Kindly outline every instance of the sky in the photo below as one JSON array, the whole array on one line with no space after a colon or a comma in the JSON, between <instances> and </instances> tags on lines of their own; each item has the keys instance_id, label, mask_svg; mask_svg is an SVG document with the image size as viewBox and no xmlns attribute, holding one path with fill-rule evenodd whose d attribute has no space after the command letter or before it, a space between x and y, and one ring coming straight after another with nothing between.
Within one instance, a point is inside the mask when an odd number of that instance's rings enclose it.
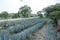
<instances>
[{"instance_id":1,"label":"sky","mask_svg":"<svg viewBox=\"0 0 60 40\"><path fill-rule=\"evenodd\" d=\"M34 13L35 15L37 11L40 11L44 8L50 5L52 5L56 4L57 0L22 0L24 1L20 0L0 0L0 13L3 11L7 11L9 13L17 13L19 9L20 8L25 5L27 5L31 7L33 15Z\"/></svg>"}]
</instances>

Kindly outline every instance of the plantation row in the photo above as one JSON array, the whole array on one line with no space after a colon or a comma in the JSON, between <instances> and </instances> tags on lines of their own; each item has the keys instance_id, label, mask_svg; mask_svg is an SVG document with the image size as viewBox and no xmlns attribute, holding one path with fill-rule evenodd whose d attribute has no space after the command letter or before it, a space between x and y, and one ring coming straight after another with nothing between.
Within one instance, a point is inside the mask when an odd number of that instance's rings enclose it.
<instances>
[{"instance_id":1,"label":"plantation row","mask_svg":"<svg viewBox=\"0 0 60 40\"><path fill-rule=\"evenodd\" d=\"M15 26L19 24L23 24L27 23L28 25L29 22L33 22L37 20L39 18L32 18L34 19L23 20L11 21L0 22L0 27L3 27L6 23L9 27L14 26Z\"/></svg>"},{"instance_id":2,"label":"plantation row","mask_svg":"<svg viewBox=\"0 0 60 40\"><path fill-rule=\"evenodd\" d=\"M43 19L40 19L36 20L28 21L20 23L21 24L16 26L10 27L7 29L5 30L8 31L10 33L14 33L19 32L30 27L31 27L36 24L43 21Z\"/></svg>"},{"instance_id":3,"label":"plantation row","mask_svg":"<svg viewBox=\"0 0 60 40\"><path fill-rule=\"evenodd\" d=\"M20 33L15 34L11 36L10 40L25 40L27 36L28 36L37 30L40 30L38 29L42 28L43 24L47 21L42 21L42 22L37 24L32 27L25 30Z\"/></svg>"},{"instance_id":4,"label":"plantation row","mask_svg":"<svg viewBox=\"0 0 60 40\"><path fill-rule=\"evenodd\" d=\"M27 38L25 37L30 35L28 34L31 34L35 31L41 28L46 21L46 19L37 19L29 21L25 21L19 24L22 24L18 26L13 27L15 26L11 27L7 28L8 29L2 30L0 31L1 33L0 32L1 36L0 34L0 40L23 40L25 38ZM14 33L17 32L16 34ZM23 30L23 31L22 32L22 30ZM19 32L18 33L18 31L19 31ZM20 31L21 31L21 32L20 33ZM12 34L11 35L11 33L12 33ZM15 38L16 36L16 39ZM21 38L22 38L23 39L21 39Z\"/></svg>"},{"instance_id":5,"label":"plantation row","mask_svg":"<svg viewBox=\"0 0 60 40\"><path fill-rule=\"evenodd\" d=\"M57 40L56 37L56 33L53 26L53 22L51 21L50 21L48 29L48 37L46 37L46 40Z\"/></svg>"}]
</instances>

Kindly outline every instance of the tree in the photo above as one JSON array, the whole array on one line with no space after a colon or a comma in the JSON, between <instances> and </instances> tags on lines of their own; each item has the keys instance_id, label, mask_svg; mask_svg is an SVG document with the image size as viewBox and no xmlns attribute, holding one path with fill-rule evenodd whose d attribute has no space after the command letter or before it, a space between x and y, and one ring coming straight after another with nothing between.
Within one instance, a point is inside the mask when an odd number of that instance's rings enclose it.
<instances>
[{"instance_id":1,"label":"tree","mask_svg":"<svg viewBox=\"0 0 60 40\"><path fill-rule=\"evenodd\" d=\"M14 18L19 18L20 17L18 13L16 13L11 17Z\"/></svg>"},{"instance_id":2,"label":"tree","mask_svg":"<svg viewBox=\"0 0 60 40\"><path fill-rule=\"evenodd\" d=\"M55 24L58 26L58 22L57 24L58 21L57 21L60 17L60 11L54 11L50 13L49 14L49 18L53 19Z\"/></svg>"},{"instance_id":3,"label":"tree","mask_svg":"<svg viewBox=\"0 0 60 40\"><path fill-rule=\"evenodd\" d=\"M58 23L57 19L58 20L57 18L59 18L60 12L60 4L54 4L56 5L52 5L48 7L43 9L44 12L45 10L46 17L48 17L52 19L57 26L58 24L56 23Z\"/></svg>"},{"instance_id":4,"label":"tree","mask_svg":"<svg viewBox=\"0 0 60 40\"><path fill-rule=\"evenodd\" d=\"M39 17L40 16L41 19L43 16L42 11L38 11L37 13Z\"/></svg>"},{"instance_id":5,"label":"tree","mask_svg":"<svg viewBox=\"0 0 60 40\"><path fill-rule=\"evenodd\" d=\"M45 8L43 10L45 13L48 18L50 12L56 11L60 11L60 4L54 4L56 5L52 5Z\"/></svg>"},{"instance_id":6,"label":"tree","mask_svg":"<svg viewBox=\"0 0 60 40\"><path fill-rule=\"evenodd\" d=\"M60 17L60 11L54 11L49 13L49 17L55 19L55 18L59 19Z\"/></svg>"},{"instance_id":7,"label":"tree","mask_svg":"<svg viewBox=\"0 0 60 40\"><path fill-rule=\"evenodd\" d=\"M18 13L21 14L22 14L23 17L28 17L28 16L31 12L31 8L29 6L25 5L20 8L19 9Z\"/></svg>"},{"instance_id":8,"label":"tree","mask_svg":"<svg viewBox=\"0 0 60 40\"><path fill-rule=\"evenodd\" d=\"M7 18L9 14L7 13L9 12L4 11L2 13L1 11L0 17L3 18Z\"/></svg>"}]
</instances>

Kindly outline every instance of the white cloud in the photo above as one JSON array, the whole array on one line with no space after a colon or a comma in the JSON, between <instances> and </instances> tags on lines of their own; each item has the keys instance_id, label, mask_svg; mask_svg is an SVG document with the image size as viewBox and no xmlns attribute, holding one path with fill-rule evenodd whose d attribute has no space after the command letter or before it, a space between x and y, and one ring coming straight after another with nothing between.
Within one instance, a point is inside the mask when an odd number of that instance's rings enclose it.
<instances>
[{"instance_id":1,"label":"white cloud","mask_svg":"<svg viewBox=\"0 0 60 40\"><path fill-rule=\"evenodd\" d=\"M60 3L60 0L56 0L57 3Z\"/></svg>"},{"instance_id":2,"label":"white cloud","mask_svg":"<svg viewBox=\"0 0 60 40\"><path fill-rule=\"evenodd\" d=\"M41 8L43 8L56 3L56 1L54 0L22 0L24 1L16 0L5 0L3 1L4 0L0 1L0 11L4 11L5 10L9 12L18 12L19 8L24 5L27 5L31 7L33 12L31 13L36 13L38 11L43 9Z\"/></svg>"},{"instance_id":3,"label":"white cloud","mask_svg":"<svg viewBox=\"0 0 60 40\"><path fill-rule=\"evenodd\" d=\"M38 11L43 9L43 8L48 6L51 5L55 4L57 2L54 0L24 0L23 3L23 4L27 4L27 5L31 6L31 7L34 12L32 13L36 13Z\"/></svg>"}]
</instances>

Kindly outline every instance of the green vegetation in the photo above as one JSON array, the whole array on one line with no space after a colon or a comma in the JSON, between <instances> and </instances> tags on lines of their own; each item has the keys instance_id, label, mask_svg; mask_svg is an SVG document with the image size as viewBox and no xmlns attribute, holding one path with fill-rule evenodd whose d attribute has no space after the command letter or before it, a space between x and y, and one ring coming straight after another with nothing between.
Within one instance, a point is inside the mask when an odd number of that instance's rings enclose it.
<instances>
[{"instance_id":1,"label":"green vegetation","mask_svg":"<svg viewBox=\"0 0 60 40\"><path fill-rule=\"evenodd\" d=\"M29 6L25 5L21 7L21 9L20 7L18 12L19 16L25 17L29 17L29 14L31 14L31 8Z\"/></svg>"},{"instance_id":2,"label":"green vegetation","mask_svg":"<svg viewBox=\"0 0 60 40\"><path fill-rule=\"evenodd\" d=\"M46 21L48 21L49 20L50 23L49 23L49 27L48 27L48 34L47 34L48 35L48 39L47 40L52 40L52 39L56 39L56 34L55 34L56 33L54 29L53 24L54 24L54 26L58 26L58 20L60 19L60 4L51 5L51 6L49 6L43 9L43 11L39 11L37 12L37 15L34 14L31 14L32 11L31 8L28 5L25 5L20 8L19 9L18 13L12 13L10 14L7 11L4 11L0 13L0 19L13 19L13 18L25 18L25 19L23 19L21 22L20 19L16 21L13 20L13 21L10 20L9 22L8 21L5 21L5 22L0 22L0 40L25 40L26 37L27 37L34 32L37 30L41 29L43 25L46 23ZM32 17L32 19L28 19L27 21L26 18ZM42 12L44 12L46 14L43 16ZM37 18L33 18L33 17L37 17ZM43 17L46 16L46 18ZM52 20L49 19L52 19ZM9 32L9 35L8 35ZM48 19L48 18L50 18ZM52 20L54 20L52 21ZM60 29L59 30L60 31ZM23 1L23 0L22 0ZM38 18L39 17L39 18ZM3 20L4 21L4 20ZM24 20L24 21L23 21ZM53 38L52 37L53 37Z\"/></svg>"},{"instance_id":3,"label":"green vegetation","mask_svg":"<svg viewBox=\"0 0 60 40\"><path fill-rule=\"evenodd\" d=\"M28 36L37 30L39 30L41 27L42 29L42 27L45 23L47 20L40 20L42 21L32 27L29 28L17 34L13 34L11 38L9 39L14 40L18 40L16 39L21 40L25 40L27 36Z\"/></svg>"},{"instance_id":4,"label":"green vegetation","mask_svg":"<svg viewBox=\"0 0 60 40\"><path fill-rule=\"evenodd\" d=\"M41 11L38 11L37 14L40 18L43 18L43 15Z\"/></svg>"},{"instance_id":5,"label":"green vegetation","mask_svg":"<svg viewBox=\"0 0 60 40\"><path fill-rule=\"evenodd\" d=\"M11 17L14 18L19 18L20 17L18 13L16 13Z\"/></svg>"},{"instance_id":6,"label":"green vegetation","mask_svg":"<svg viewBox=\"0 0 60 40\"><path fill-rule=\"evenodd\" d=\"M0 19L7 19L18 18L26 18L31 16L31 11L32 11L30 7L26 5L25 5L20 8L19 9L18 13L11 13L11 14L6 11L2 11L0 14Z\"/></svg>"},{"instance_id":7,"label":"green vegetation","mask_svg":"<svg viewBox=\"0 0 60 40\"><path fill-rule=\"evenodd\" d=\"M8 12L4 11L2 13L1 11L0 17L2 18L7 19L8 15Z\"/></svg>"},{"instance_id":8,"label":"green vegetation","mask_svg":"<svg viewBox=\"0 0 60 40\"><path fill-rule=\"evenodd\" d=\"M54 4L56 5L52 5L48 7L43 9L44 12L45 10L45 13L46 17L51 18L58 27L58 19L60 18L59 14L60 16L60 4Z\"/></svg>"}]
</instances>

